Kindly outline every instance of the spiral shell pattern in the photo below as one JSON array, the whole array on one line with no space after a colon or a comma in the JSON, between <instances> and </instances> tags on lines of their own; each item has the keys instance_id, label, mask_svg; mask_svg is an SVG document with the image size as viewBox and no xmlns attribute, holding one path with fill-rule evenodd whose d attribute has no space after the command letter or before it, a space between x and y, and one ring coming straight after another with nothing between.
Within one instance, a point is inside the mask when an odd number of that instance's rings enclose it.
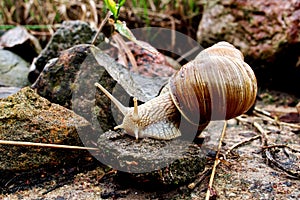
<instances>
[{"instance_id":1,"label":"spiral shell pattern","mask_svg":"<svg viewBox=\"0 0 300 200\"><path fill-rule=\"evenodd\" d=\"M255 75L250 66L244 62L244 58L241 52L232 45L226 42L220 42L204 50L192 61L183 66L170 81L170 91L173 101L180 112L190 123L200 125L211 120L221 120L233 118L242 114L248 110L255 102L257 90L257 83Z\"/></svg>"}]
</instances>

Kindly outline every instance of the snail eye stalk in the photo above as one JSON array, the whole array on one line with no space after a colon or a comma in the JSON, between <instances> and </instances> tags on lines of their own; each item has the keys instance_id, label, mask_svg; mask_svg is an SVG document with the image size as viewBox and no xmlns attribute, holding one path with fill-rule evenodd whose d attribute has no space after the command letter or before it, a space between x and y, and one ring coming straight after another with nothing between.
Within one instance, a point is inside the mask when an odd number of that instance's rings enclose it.
<instances>
[{"instance_id":1,"label":"snail eye stalk","mask_svg":"<svg viewBox=\"0 0 300 200\"><path fill-rule=\"evenodd\" d=\"M139 115L138 114L138 107L137 98L135 97L133 98L134 104L133 119L135 121L139 121L140 119Z\"/></svg>"}]
</instances>

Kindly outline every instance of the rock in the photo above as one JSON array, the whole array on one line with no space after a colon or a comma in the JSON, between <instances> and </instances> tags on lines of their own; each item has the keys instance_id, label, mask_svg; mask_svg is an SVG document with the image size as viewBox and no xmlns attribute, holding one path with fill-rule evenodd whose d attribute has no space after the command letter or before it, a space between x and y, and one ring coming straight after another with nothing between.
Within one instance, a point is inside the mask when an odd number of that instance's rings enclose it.
<instances>
[{"instance_id":1,"label":"rock","mask_svg":"<svg viewBox=\"0 0 300 200\"><path fill-rule=\"evenodd\" d=\"M74 82L83 62L85 61L89 52L89 45L80 45L82 46L77 46L68 50L62 51L59 58L51 59L49 63L45 67L39 77L36 81L31 87L36 90L38 94L46 98L51 102L56 103L67 108L71 108L72 90ZM90 68L96 68L95 63Z\"/></svg>"},{"instance_id":2,"label":"rock","mask_svg":"<svg viewBox=\"0 0 300 200\"><path fill-rule=\"evenodd\" d=\"M42 49L38 40L26 30L27 29L21 26L18 26L12 29L11 29L4 34L3 35L0 39L0 47L2 47L15 53L20 56L25 60L30 63L33 59L35 57L40 53Z\"/></svg>"},{"instance_id":3,"label":"rock","mask_svg":"<svg viewBox=\"0 0 300 200\"><path fill-rule=\"evenodd\" d=\"M99 154L95 155L98 160L107 165L119 171L120 176L128 177L125 179L131 178L135 183L140 184L148 183L154 185L174 186L183 184L194 179L198 173L202 171L206 162L205 152L199 146L188 141L178 139L166 141L167 140L158 140L147 138L137 141L132 137L125 135L121 136L120 134L112 131L110 131L101 135L98 140L98 148L101 150Z\"/></svg>"},{"instance_id":4,"label":"rock","mask_svg":"<svg viewBox=\"0 0 300 200\"><path fill-rule=\"evenodd\" d=\"M14 87L4 87L0 86L0 98L5 98L13 94L14 94L20 90L22 88Z\"/></svg>"},{"instance_id":5,"label":"rock","mask_svg":"<svg viewBox=\"0 0 300 200\"><path fill-rule=\"evenodd\" d=\"M29 73L29 67L28 69L29 64L20 57L13 53L7 50L0 49L0 85L9 86L22 87L28 85L29 83L27 79L28 71Z\"/></svg>"},{"instance_id":6,"label":"rock","mask_svg":"<svg viewBox=\"0 0 300 200\"><path fill-rule=\"evenodd\" d=\"M43 69L46 64L50 59L58 57L61 51L69 48L75 45L80 44L87 44L91 42L96 31L89 26L88 23L81 21L64 21L60 27L52 36L46 47L42 51L40 55L34 61L31 66L31 70L28 78L32 84ZM103 37L100 34L99 38Z\"/></svg>"},{"instance_id":7,"label":"rock","mask_svg":"<svg viewBox=\"0 0 300 200\"><path fill-rule=\"evenodd\" d=\"M258 0L260 1L252 0L247 1L231 0L226 1L209 2L205 8L203 14L198 30L197 38L201 45L206 47L223 40L227 41L231 43L242 51L248 64L254 69L261 86L271 86L277 89L283 89L287 91L292 91L299 93L296 86L299 82L300 70L299 66L300 46L300 38L299 34L300 26L300 3L296 0L288 1Z\"/></svg>"},{"instance_id":8,"label":"rock","mask_svg":"<svg viewBox=\"0 0 300 200\"><path fill-rule=\"evenodd\" d=\"M91 126L85 119L77 115L73 112L59 105L51 103L46 99L41 97L31 89L29 87L25 87L15 94L6 98L0 99L0 140L6 140L17 141L36 142L54 144L61 144L83 146L77 132L81 128L87 129ZM67 162L72 159L77 159L81 156L86 155L86 151L43 148L8 145L0 145L0 148L2 153L0 159L0 171L14 171L27 170L47 165L52 167Z\"/></svg>"}]
</instances>

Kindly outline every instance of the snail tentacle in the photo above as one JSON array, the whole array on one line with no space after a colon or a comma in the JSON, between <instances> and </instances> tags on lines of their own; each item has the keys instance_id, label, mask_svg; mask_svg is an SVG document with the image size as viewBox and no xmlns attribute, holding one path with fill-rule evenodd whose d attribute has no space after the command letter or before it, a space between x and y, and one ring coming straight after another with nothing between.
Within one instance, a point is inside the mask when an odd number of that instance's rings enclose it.
<instances>
[{"instance_id":1,"label":"snail tentacle","mask_svg":"<svg viewBox=\"0 0 300 200\"><path fill-rule=\"evenodd\" d=\"M138 112L138 107L137 98L135 97L133 98L134 104L133 119L135 121L139 121L140 119Z\"/></svg>"},{"instance_id":2,"label":"snail tentacle","mask_svg":"<svg viewBox=\"0 0 300 200\"><path fill-rule=\"evenodd\" d=\"M123 105L113 96L101 85L99 83L95 83L95 86L99 88L109 99L113 102L124 116L127 114L128 114L129 110L129 108L124 106L125 105Z\"/></svg>"}]
</instances>

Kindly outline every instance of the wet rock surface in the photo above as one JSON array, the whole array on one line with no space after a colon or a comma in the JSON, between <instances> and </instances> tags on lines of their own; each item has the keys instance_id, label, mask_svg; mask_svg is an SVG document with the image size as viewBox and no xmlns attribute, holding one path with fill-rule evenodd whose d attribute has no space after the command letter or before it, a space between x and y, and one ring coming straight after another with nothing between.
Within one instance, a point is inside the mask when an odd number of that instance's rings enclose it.
<instances>
[{"instance_id":1,"label":"wet rock surface","mask_svg":"<svg viewBox=\"0 0 300 200\"><path fill-rule=\"evenodd\" d=\"M27 62L17 55L7 50L0 49L0 85L7 86L11 86L20 87L25 86L29 84L27 77L29 70L29 65Z\"/></svg>"},{"instance_id":2,"label":"wet rock surface","mask_svg":"<svg viewBox=\"0 0 300 200\"><path fill-rule=\"evenodd\" d=\"M247 1L229 0L231 1L213 1L208 3L204 10L203 16L199 25L197 36L198 41L205 47L209 46L219 41L224 40L231 43L242 51L248 64L254 69L261 86L267 86L293 92L299 94L299 90L290 87L298 84L298 77L300 76L299 63L299 55L300 39L299 35L300 25L299 21L300 17L300 6L299 1L295 0L282 2L270 0L263 0L257 1L253 0Z\"/></svg>"},{"instance_id":3,"label":"wet rock surface","mask_svg":"<svg viewBox=\"0 0 300 200\"><path fill-rule=\"evenodd\" d=\"M29 87L25 87L15 94L0 100L0 140L21 141L53 144L82 145L81 141L78 135L77 130L81 128L86 128L91 125L83 118L77 115L73 112L59 105L51 103L46 99L41 97L31 89ZM28 170L40 167L44 165L55 166L76 158L87 153L84 151L67 150L25 146L9 145L0 145L0 148L3 153L0 158L0 171L19 171Z\"/></svg>"},{"instance_id":4,"label":"wet rock surface","mask_svg":"<svg viewBox=\"0 0 300 200\"><path fill-rule=\"evenodd\" d=\"M196 175L203 170L206 162L206 157L205 152L197 145L189 141L179 140L170 140L170 141L150 139L150 138L141 139L137 141L132 137L111 131L109 131L100 136L97 143L100 150L100 153L96 155L97 159L117 170L120 171L120 175L130 178L137 184L147 183L173 186L177 185L181 185L195 178Z\"/></svg>"}]
</instances>

